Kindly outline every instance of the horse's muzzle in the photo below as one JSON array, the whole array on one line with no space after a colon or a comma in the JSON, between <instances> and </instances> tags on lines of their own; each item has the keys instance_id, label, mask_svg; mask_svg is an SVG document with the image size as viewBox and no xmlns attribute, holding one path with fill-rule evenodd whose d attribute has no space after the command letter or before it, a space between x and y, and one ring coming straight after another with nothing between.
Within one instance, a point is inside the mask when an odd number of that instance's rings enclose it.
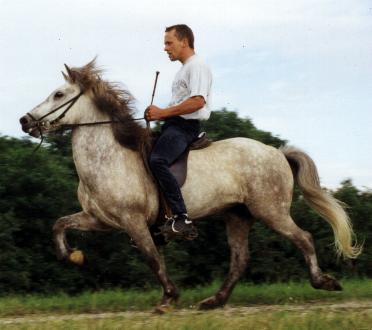
<instances>
[{"instance_id":1,"label":"horse's muzzle","mask_svg":"<svg viewBox=\"0 0 372 330\"><path fill-rule=\"evenodd\" d=\"M21 117L19 121L21 125L23 132L24 132L36 138L40 136L40 131L36 121L32 119L29 115L24 115L26 116Z\"/></svg>"}]
</instances>

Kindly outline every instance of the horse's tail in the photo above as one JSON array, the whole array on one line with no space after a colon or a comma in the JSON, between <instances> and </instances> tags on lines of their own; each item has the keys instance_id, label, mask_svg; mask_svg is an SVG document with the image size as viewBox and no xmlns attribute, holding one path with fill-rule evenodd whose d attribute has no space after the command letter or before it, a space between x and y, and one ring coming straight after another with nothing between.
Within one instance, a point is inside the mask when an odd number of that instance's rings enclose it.
<instances>
[{"instance_id":1,"label":"horse's tail","mask_svg":"<svg viewBox=\"0 0 372 330\"><path fill-rule=\"evenodd\" d=\"M362 252L362 246L353 243L354 236L355 238L350 220L342 205L342 203L336 199L329 193L321 188L317 169L313 160L304 152L296 148L289 146L284 146L280 148L290 165L296 182L299 186L307 203L319 213L332 227L335 238L335 245L337 254L349 258L355 258Z\"/></svg>"}]
</instances>

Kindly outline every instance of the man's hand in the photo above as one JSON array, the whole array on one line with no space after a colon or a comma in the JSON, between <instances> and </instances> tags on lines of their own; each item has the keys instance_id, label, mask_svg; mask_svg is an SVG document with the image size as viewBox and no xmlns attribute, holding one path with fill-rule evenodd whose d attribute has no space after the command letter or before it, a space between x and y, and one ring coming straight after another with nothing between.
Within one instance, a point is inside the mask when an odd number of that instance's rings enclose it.
<instances>
[{"instance_id":1,"label":"man's hand","mask_svg":"<svg viewBox=\"0 0 372 330\"><path fill-rule=\"evenodd\" d=\"M180 104L163 109L153 105L148 106L144 114L145 119L149 121L158 120L162 120L168 118L192 113L200 109L205 105L205 101L203 96L194 96L187 99Z\"/></svg>"},{"instance_id":2,"label":"man's hand","mask_svg":"<svg viewBox=\"0 0 372 330\"><path fill-rule=\"evenodd\" d=\"M160 120L165 118L164 114L164 110L154 105L151 105L147 107L144 114L145 119L149 121Z\"/></svg>"}]
</instances>

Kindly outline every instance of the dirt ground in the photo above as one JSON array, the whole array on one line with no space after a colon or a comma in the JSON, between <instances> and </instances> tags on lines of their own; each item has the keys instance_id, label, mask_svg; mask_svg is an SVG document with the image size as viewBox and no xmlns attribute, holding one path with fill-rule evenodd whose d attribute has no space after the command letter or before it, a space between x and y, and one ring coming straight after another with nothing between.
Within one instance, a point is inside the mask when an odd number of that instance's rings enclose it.
<instances>
[{"instance_id":1,"label":"dirt ground","mask_svg":"<svg viewBox=\"0 0 372 330\"><path fill-rule=\"evenodd\" d=\"M227 317L232 316L252 314L293 311L299 312L305 314L310 311L331 312L344 312L362 311L372 315L372 300L369 301L352 301L337 303L320 303L296 305L261 305L242 307L235 307L227 306L219 310L219 314ZM99 319L103 319L117 317L123 317L127 318L136 317L150 317L154 315L154 311L127 311L125 312L108 313L86 314L74 314L52 315L31 315L19 317L14 317L0 318L0 325L11 324L18 324L54 321L76 320ZM176 315L197 315L209 312L200 311L193 309L175 309L168 314Z\"/></svg>"}]
</instances>

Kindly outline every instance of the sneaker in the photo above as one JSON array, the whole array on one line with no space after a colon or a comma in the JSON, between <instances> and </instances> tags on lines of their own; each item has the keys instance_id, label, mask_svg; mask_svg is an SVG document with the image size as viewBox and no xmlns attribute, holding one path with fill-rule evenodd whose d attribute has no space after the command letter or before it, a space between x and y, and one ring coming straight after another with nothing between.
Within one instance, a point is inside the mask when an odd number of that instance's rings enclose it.
<instances>
[{"instance_id":1,"label":"sneaker","mask_svg":"<svg viewBox=\"0 0 372 330\"><path fill-rule=\"evenodd\" d=\"M193 224L192 220L189 219L187 214L184 213L180 214L174 215L171 227L173 232L175 235L183 238L189 240L191 240L195 239L198 235L198 233L197 229Z\"/></svg>"}]
</instances>

